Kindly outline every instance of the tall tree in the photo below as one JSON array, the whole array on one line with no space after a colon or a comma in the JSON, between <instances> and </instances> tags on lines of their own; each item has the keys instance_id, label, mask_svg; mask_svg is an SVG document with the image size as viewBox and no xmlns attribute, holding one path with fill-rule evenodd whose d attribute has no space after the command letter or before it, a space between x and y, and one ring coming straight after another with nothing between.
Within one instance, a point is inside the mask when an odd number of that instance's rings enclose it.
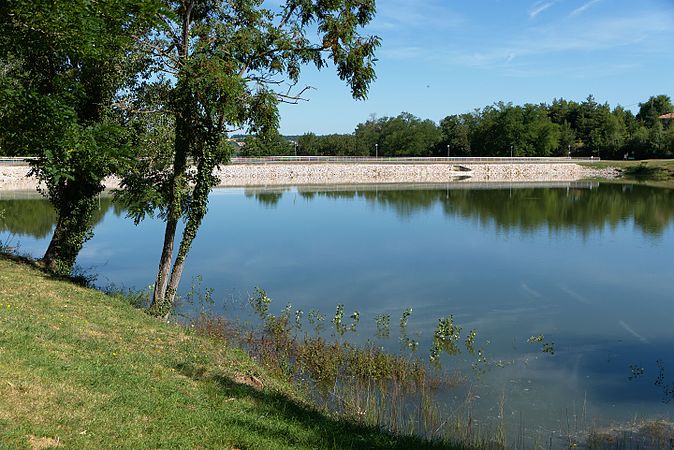
<instances>
[{"instance_id":1,"label":"tall tree","mask_svg":"<svg viewBox=\"0 0 674 450\"><path fill-rule=\"evenodd\" d=\"M102 180L115 171L133 147L132 134L112 107L116 94L132 84L143 63L142 59L134 57L135 35L145 33L150 27L159 7L154 1L137 0L4 0L0 5L0 58L3 68L0 86L0 144L18 154L39 156L33 170L45 187L44 192L57 212L58 218L52 238L44 257L46 265L56 273L67 274L71 272L77 255L91 232L92 215L97 205L96 198L103 188Z\"/></svg>"},{"instance_id":2,"label":"tall tree","mask_svg":"<svg viewBox=\"0 0 674 450\"><path fill-rule=\"evenodd\" d=\"M261 136L250 136L245 139L243 147L239 150L239 156L246 157L277 156L289 156L294 154L294 145L278 133L268 133L267 135Z\"/></svg>"},{"instance_id":3,"label":"tall tree","mask_svg":"<svg viewBox=\"0 0 674 450\"><path fill-rule=\"evenodd\" d=\"M165 0L170 10L161 16L164 26L143 42L154 61L154 76L148 79L135 98L128 98L129 109L156 111L169 115L176 128L169 166L147 158L127 176L126 185L130 189L126 197L137 220L159 207L166 221L164 240L150 311L156 315L166 316L172 308L188 252L207 210L208 195L218 181L212 171L228 157L221 143L231 131L243 129L263 136L273 132L278 126L278 106L279 102L298 103L306 89L296 89L302 67L308 63L320 69L332 62L340 78L348 83L354 98L365 99L370 82L375 78L374 53L380 39L362 35L360 30L372 20L375 10L374 0L287 0L278 8L264 8L262 0ZM174 255L178 221L185 217L185 226L177 251Z\"/></svg>"},{"instance_id":4,"label":"tall tree","mask_svg":"<svg viewBox=\"0 0 674 450\"><path fill-rule=\"evenodd\" d=\"M433 121L427 119L423 120L407 112L404 112L394 118L384 119L382 130L380 154L383 149L383 155L396 156L431 156L442 139L441 131Z\"/></svg>"},{"instance_id":5,"label":"tall tree","mask_svg":"<svg viewBox=\"0 0 674 450\"><path fill-rule=\"evenodd\" d=\"M314 156L318 155L319 147L319 142L320 138L314 133L308 132L298 138L298 146L297 150L299 155L306 156Z\"/></svg>"},{"instance_id":6,"label":"tall tree","mask_svg":"<svg viewBox=\"0 0 674 450\"><path fill-rule=\"evenodd\" d=\"M563 121L560 126L560 135L558 153L561 155L570 156L571 152L575 150L576 136L575 130L571 126L568 121Z\"/></svg>"},{"instance_id":7,"label":"tall tree","mask_svg":"<svg viewBox=\"0 0 674 450\"><path fill-rule=\"evenodd\" d=\"M361 147L363 147L366 151L365 155L375 156L378 147L382 145L381 139L382 135L382 129L383 121L372 114L366 122L357 124L354 134Z\"/></svg>"},{"instance_id":8,"label":"tall tree","mask_svg":"<svg viewBox=\"0 0 674 450\"><path fill-rule=\"evenodd\" d=\"M442 149L446 149L449 145L449 156L469 156L471 153L471 148L470 139L472 131L471 126L471 120L472 116L465 114L460 115L453 115L445 117L440 123L440 127L443 139L441 143Z\"/></svg>"},{"instance_id":9,"label":"tall tree","mask_svg":"<svg viewBox=\"0 0 674 450\"><path fill-rule=\"evenodd\" d=\"M441 131L432 120L423 120L407 112L404 112L395 117L385 117L378 119L371 117L367 122L359 124L355 131L355 139L360 142L361 153L374 155L377 149L380 156L431 156L442 138Z\"/></svg>"},{"instance_id":10,"label":"tall tree","mask_svg":"<svg viewBox=\"0 0 674 450\"><path fill-rule=\"evenodd\" d=\"M656 96L652 96L645 102L639 104L639 112L637 115L637 119L643 122L647 127L651 128L659 121L658 116L668 113L674 112L674 107L669 96L665 95L658 95Z\"/></svg>"},{"instance_id":11,"label":"tall tree","mask_svg":"<svg viewBox=\"0 0 674 450\"><path fill-rule=\"evenodd\" d=\"M551 121L544 106L538 105L526 104L523 108L524 113L523 118L526 131L524 138L525 141L524 146L528 150L524 153L528 156L551 156L555 151L559 151L561 134L559 126Z\"/></svg>"}]
</instances>

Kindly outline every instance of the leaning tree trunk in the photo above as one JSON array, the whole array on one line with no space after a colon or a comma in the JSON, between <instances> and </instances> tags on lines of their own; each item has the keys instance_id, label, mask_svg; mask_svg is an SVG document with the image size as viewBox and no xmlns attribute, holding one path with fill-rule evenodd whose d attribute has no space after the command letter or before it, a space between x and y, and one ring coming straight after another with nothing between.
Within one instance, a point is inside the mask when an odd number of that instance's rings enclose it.
<instances>
[{"instance_id":1,"label":"leaning tree trunk","mask_svg":"<svg viewBox=\"0 0 674 450\"><path fill-rule=\"evenodd\" d=\"M165 303L170 308L174 305L177 290L182 276L185 260L194 239L207 211L208 198L211 190L216 183L216 179L213 175L213 171L215 167L215 154L216 150L215 146L206 146L197 166L197 178L190 202L188 214L188 220L183 233L177 257L171 273L170 281L165 294Z\"/></svg>"},{"instance_id":2,"label":"leaning tree trunk","mask_svg":"<svg viewBox=\"0 0 674 450\"><path fill-rule=\"evenodd\" d=\"M167 293L173 260L173 255L177 226L182 214L182 204L186 187L185 172L184 164L182 169L174 175L173 185L171 190L169 212L167 218L163 247L156 281L152 301L150 308L150 313L156 316L165 316L170 312L172 300L167 299Z\"/></svg>"},{"instance_id":3,"label":"leaning tree trunk","mask_svg":"<svg viewBox=\"0 0 674 450\"><path fill-rule=\"evenodd\" d=\"M190 128L183 115L176 115L176 136L174 146L174 171L170 194L166 226L162 251L150 309L152 315L163 317L170 313L171 302L167 301L166 295L170 277L177 226L182 214L183 202L187 189L186 171L188 150L190 145Z\"/></svg>"},{"instance_id":4,"label":"leaning tree trunk","mask_svg":"<svg viewBox=\"0 0 674 450\"><path fill-rule=\"evenodd\" d=\"M173 256L173 252L175 237L179 215L177 217L172 212L168 215L165 232L164 242L154 289L152 303L149 311L155 315L163 315L165 294L167 289Z\"/></svg>"},{"instance_id":5,"label":"leaning tree trunk","mask_svg":"<svg viewBox=\"0 0 674 450\"><path fill-rule=\"evenodd\" d=\"M99 185L86 187L80 186L64 186L59 200L60 206L56 226L49 245L43 257L43 261L49 270L59 275L71 275L76 259L85 242L91 237L91 225L93 214L98 205L97 199L102 189Z\"/></svg>"}]
</instances>

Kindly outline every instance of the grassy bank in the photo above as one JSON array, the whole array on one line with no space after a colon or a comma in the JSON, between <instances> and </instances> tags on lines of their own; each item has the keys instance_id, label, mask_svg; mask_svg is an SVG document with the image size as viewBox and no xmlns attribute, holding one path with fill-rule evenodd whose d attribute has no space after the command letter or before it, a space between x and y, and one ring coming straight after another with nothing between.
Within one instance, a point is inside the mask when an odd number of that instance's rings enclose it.
<instances>
[{"instance_id":1,"label":"grassy bank","mask_svg":"<svg viewBox=\"0 0 674 450\"><path fill-rule=\"evenodd\" d=\"M630 160L626 161L613 161L608 160L604 161L589 163L580 163L583 165L596 168L618 168L622 173L622 177L617 181L637 182L658 187L674 188L674 160L652 160L634 161Z\"/></svg>"},{"instance_id":2,"label":"grassy bank","mask_svg":"<svg viewBox=\"0 0 674 450\"><path fill-rule=\"evenodd\" d=\"M111 448L213 448L236 449L329 448L333 449L378 448L450 448L414 438L398 437L342 419L327 416L315 410L287 383L272 376L241 351L227 346L220 340L199 336L180 327L161 323L118 299L64 281L52 279L31 266L0 257L0 448Z\"/></svg>"}]
</instances>

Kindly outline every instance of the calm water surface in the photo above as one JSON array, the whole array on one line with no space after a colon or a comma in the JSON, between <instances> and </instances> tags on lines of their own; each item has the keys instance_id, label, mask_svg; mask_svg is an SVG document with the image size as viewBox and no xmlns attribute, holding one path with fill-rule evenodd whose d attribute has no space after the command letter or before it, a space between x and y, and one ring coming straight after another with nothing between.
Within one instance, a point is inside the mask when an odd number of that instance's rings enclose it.
<instances>
[{"instance_id":1,"label":"calm water surface","mask_svg":"<svg viewBox=\"0 0 674 450\"><path fill-rule=\"evenodd\" d=\"M394 326L405 307L414 308L409 331L418 334L420 352L427 352L437 318L452 314L465 331L476 328L479 343L490 362L487 372L449 395L444 401L464 405L469 390L474 415L488 422L499 414L498 401L504 397L506 419L542 436L640 419L674 418L674 191L641 186L582 183L531 188L521 185L494 187L457 185L348 188L224 189L213 192L208 215L190 254L183 286L195 275L203 275L203 285L214 288L219 306L229 315L239 314L232 305L261 285L274 300L277 311L288 302L305 311L319 309L329 318L337 303L361 313L360 340L374 335L374 315L390 312ZM121 208L102 198L94 239L87 243L77 263L86 270L98 274L98 283L141 288L153 282L163 234L162 222L149 220L135 227ZM19 246L19 250L39 257L46 248L55 217L45 201L15 193L0 193L0 209L5 211L0 226L0 240ZM544 343L554 343L554 354L541 352L542 344L526 343L532 335L544 335ZM466 355L445 361L445 367L469 368L472 361ZM397 349L395 338L388 345Z\"/></svg>"}]
</instances>

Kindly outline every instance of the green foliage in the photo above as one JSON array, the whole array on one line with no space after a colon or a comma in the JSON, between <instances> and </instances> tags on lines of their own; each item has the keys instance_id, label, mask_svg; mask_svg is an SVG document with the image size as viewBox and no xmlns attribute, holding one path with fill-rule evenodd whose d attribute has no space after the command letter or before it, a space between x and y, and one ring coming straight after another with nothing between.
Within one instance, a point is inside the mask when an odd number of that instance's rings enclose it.
<instances>
[{"instance_id":1,"label":"green foliage","mask_svg":"<svg viewBox=\"0 0 674 450\"><path fill-rule=\"evenodd\" d=\"M471 146L477 150L476 156L488 155L499 156L516 156L551 156L559 147L560 131L559 126L553 123L548 116L547 110L542 106L527 104L523 106L514 106L510 104L499 103L492 107L487 107L480 112L481 120L476 121L474 133Z\"/></svg>"},{"instance_id":2,"label":"green foliage","mask_svg":"<svg viewBox=\"0 0 674 450\"><path fill-rule=\"evenodd\" d=\"M555 352L555 347L554 342L544 342L546 336L542 335L537 335L531 336L527 339L527 343L534 344L542 344L541 351L544 353L548 353L554 356Z\"/></svg>"},{"instance_id":3,"label":"green foliage","mask_svg":"<svg viewBox=\"0 0 674 450\"><path fill-rule=\"evenodd\" d=\"M642 122L646 126L650 128L659 122L658 116L674 112L674 107L669 96L665 95L658 95L656 96L652 96L645 102L639 104L639 112L637 115L637 119Z\"/></svg>"},{"instance_id":4,"label":"green foliage","mask_svg":"<svg viewBox=\"0 0 674 450\"><path fill-rule=\"evenodd\" d=\"M467 114L462 115L453 115L445 117L440 123L440 127L443 139L440 146L441 150L449 147L449 156L471 156L471 136L473 132L475 123L474 116Z\"/></svg>"},{"instance_id":5,"label":"green foliage","mask_svg":"<svg viewBox=\"0 0 674 450\"><path fill-rule=\"evenodd\" d=\"M386 352L370 343L361 346L352 344L342 339L346 332L355 332L360 316L356 311L351 316L351 324L345 324L345 313L343 305L337 305L332 321L335 331L332 340L327 340L318 333L301 335L302 327L296 311L295 325L289 323L292 307L288 304L277 316L270 313L271 300L263 290L257 289L249 302L264 324L262 330L237 335L239 341L250 354L271 370L291 379L308 389L314 400L328 411L345 415L360 423L375 425L397 432L420 434L428 438L444 439L447 435L438 431L443 428L440 419L429 414L437 407L433 394L443 387L450 387L460 382L460 378L451 378L442 370L432 371L406 347L400 354ZM406 309L400 319L401 333L406 331L412 309ZM390 325L390 315L386 314L376 317L379 330ZM316 310L309 313L309 322L313 325L324 320ZM468 337L473 342L477 333L473 330ZM416 425L407 427L412 420Z\"/></svg>"},{"instance_id":6,"label":"green foliage","mask_svg":"<svg viewBox=\"0 0 674 450\"><path fill-rule=\"evenodd\" d=\"M86 194L82 195L78 193L67 199L65 203L69 209L62 208L59 212L59 218L51 241L44 258L47 265L55 274L68 275L73 271L76 259L85 241L93 237L93 225L91 221L94 212L97 207L97 201L95 197Z\"/></svg>"},{"instance_id":7,"label":"green foliage","mask_svg":"<svg viewBox=\"0 0 674 450\"><path fill-rule=\"evenodd\" d=\"M325 318L321 312L317 310L313 309L309 312L308 318L309 324L313 327L315 335L320 335L322 330L324 329L324 322Z\"/></svg>"},{"instance_id":8,"label":"green foliage","mask_svg":"<svg viewBox=\"0 0 674 450\"><path fill-rule=\"evenodd\" d=\"M443 351L449 355L455 355L461 353L457 343L459 341L462 328L454 323L453 317L452 315L439 319L438 323L434 331L433 338L433 343L430 352L429 358L431 363L438 364L440 356Z\"/></svg>"},{"instance_id":9,"label":"green foliage","mask_svg":"<svg viewBox=\"0 0 674 450\"><path fill-rule=\"evenodd\" d=\"M245 139L245 144L240 150L238 155L244 157L256 157L276 155L283 156L288 156L293 155L295 150L293 144L278 134L278 132L273 132L266 136L251 136Z\"/></svg>"},{"instance_id":10,"label":"green foliage","mask_svg":"<svg viewBox=\"0 0 674 450\"><path fill-rule=\"evenodd\" d=\"M396 117L385 117L378 119L373 118L364 123L359 124L355 131L355 136L369 152L370 156L375 156L375 145L378 145L378 156L432 156L441 140L441 132L431 120L423 120L409 113L404 112Z\"/></svg>"},{"instance_id":11,"label":"green foliage","mask_svg":"<svg viewBox=\"0 0 674 450\"><path fill-rule=\"evenodd\" d=\"M611 109L608 104L598 104L592 95L580 103L557 98L550 104L525 104L521 106L500 102L469 113L447 116L437 125L431 121L418 118L408 113L403 113L396 117L370 118L357 126L353 134L317 136L310 132L300 137L299 155L338 155L374 156L377 148L380 156L448 156L511 156L525 156L530 157L563 156L600 156L606 159L622 159L627 155L640 158L649 157L666 158L674 154L674 121L659 120L657 116L673 110L668 96L651 97L642 107L637 117L620 106Z\"/></svg>"},{"instance_id":12,"label":"green foliage","mask_svg":"<svg viewBox=\"0 0 674 450\"><path fill-rule=\"evenodd\" d=\"M297 151L298 155L311 156L368 156L368 149L356 136L347 134L343 135L336 134L321 136L317 136L312 133L308 133L298 138L298 146Z\"/></svg>"},{"instance_id":13,"label":"green foliage","mask_svg":"<svg viewBox=\"0 0 674 450\"><path fill-rule=\"evenodd\" d=\"M144 309L148 307L151 298L152 286L148 286L148 288L141 290L135 290L135 289L119 287L112 284L103 289L104 293L112 297L130 305L135 308L140 309Z\"/></svg>"},{"instance_id":14,"label":"green foliage","mask_svg":"<svg viewBox=\"0 0 674 450\"><path fill-rule=\"evenodd\" d=\"M15 154L39 156L32 171L46 186L43 193L50 199L59 217L52 241L45 255L45 261L52 270L64 274L70 273L77 255L85 240L91 236L91 223L96 197L103 189L102 180L117 171L132 156L135 138L132 129L124 126L124 118L113 107L117 93L134 83L136 73L143 68L143 60L136 57L134 35L145 33L160 6L156 2L136 0L90 1L8 0L0 8L0 62L3 66L0 82L0 146Z\"/></svg>"},{"instance_id":15,"label":"green foliage","mask_svg":"<svg viewBox=\"0 0 674 450\"><path fill-rule=\"evenodd\" d=\"M406 332L408 325L409 319L412 313L412 307L405 309L402 314L400 319L399 324L401 332L404 331Z\"/></svg>"},{"instance_id":16,"label":"green foliage","mask_svg":"<svg viewBox=\"0 0 674 450\"><path fill-rule=\"evenodd\" d=\"M269 306L272 300L267 296L266 291L261 288L257 287L255 289L255 295L249 298L249 302L255 312L261 320L266 320L269 315Z\"/></svg>"},{"instance_id":17,"label":"green foliage","mask_svg":"<svg viewBox=\"0 0 674 450\"><path fill-rule=\"evenodd\" d=\"M388 338L390 334L390 324L391 314L382 314L375 317L375 321L377 329L376 333L377 337L382 338Z\"/></svg>"},{"instance_id":18,"label":"green foliage","mask_svg":"<svg viewBox=\"0 0 674 450\"><path fill-rule=\"evenodd\" d=\"M152 312L163 317L170 313L187 255L207 210L208 194L218 181L213 175L215 167L228 161L227 134L240 130L255 134L260 141L250 141L252 153L289 150L283 145L269 150L268 145L278 144L278 104L299 102L306 89L296 89L302 67L309 64L321 70L332 62L339 77L349 85L353 98L364 99L374 77L374 51L379 45L379 38L362 34L362 28L372 20L375 11L374 0L299 1L288 0L279 6L269 6L257 0L228 1L218 0L201 1L166 1L167 8L161 14L161 25L152 33L143 35L139 41L151 63L143 81L126 101L128 114L140 111L169 117L175 131L169 135L172 145L163 147L162 154L153 149L127 172L123 183L128 192L124 198L137 222L157 208L166 220L166 231L153 300ZM174 258L177 224L182 217L186 221L177 253Z\"/></svg>"},{"instance_id":19,"label":"green foliage","mask_svg":"<svg viewBox=\"0 0 674 450\"><path fill-rule=\"evenodd\" d=\"M349 317L352 319L352 323L348 325L344 323L344 306L340 304L341 305L337 305L334 317L331 321L334 327L336 334L340 336L344 336L348 332L355 332L360 319L360 315L358 311L356 311Z\"/></svg>"},{"instance_id":20,"label":"green foliage","mask_svg":"<svg viewBox=\"0 0 674 450\"><path fill-rule=\"evenodd\" d=\"M544 335L532 335L534 336L530 336L527 340L528 343L541 343L543 342L545 338Z\"/></svg>"},{"instance_id":21,"label":"green foliage","mask_svg":"<svg viewBox=\"0 0 674 450\"><path fill-rule=\"evenodd\" d=\"M477 336L477 330L474 329L470 331L466 337L465 342L465 346L467 350L471 355L475 353L474 344L475 344L475 340Z\"/></svg>"},{"instance_id":22,"label":"green foliage","mask_svg":"<svg viewBox=\"0 0 674 450\"><path fill-rule=\"evenodd\" d=\"M215 303L214 296L214 289L212 288L203 286L203 278L200 274L192 278L189 291L188 291L179 299L183 302L191 306L192 311L197 310L199 315L207 314ZM155 288L151 284L150 289Z\"/></svg>"},{"instance_id":23,"label":"green foliage","mask_svg":"<svg viewBox=\"0 0 674 450\"><path fill-rule=\"evenodd\" d=\"M408 332L408 325L409 319L412 313L412 308L410 307L404 310L399 321L399 327L400 341L404 348L410 349L412 352L416 352L419 342L409 337Z\"/></svg>"}]
</instances>

